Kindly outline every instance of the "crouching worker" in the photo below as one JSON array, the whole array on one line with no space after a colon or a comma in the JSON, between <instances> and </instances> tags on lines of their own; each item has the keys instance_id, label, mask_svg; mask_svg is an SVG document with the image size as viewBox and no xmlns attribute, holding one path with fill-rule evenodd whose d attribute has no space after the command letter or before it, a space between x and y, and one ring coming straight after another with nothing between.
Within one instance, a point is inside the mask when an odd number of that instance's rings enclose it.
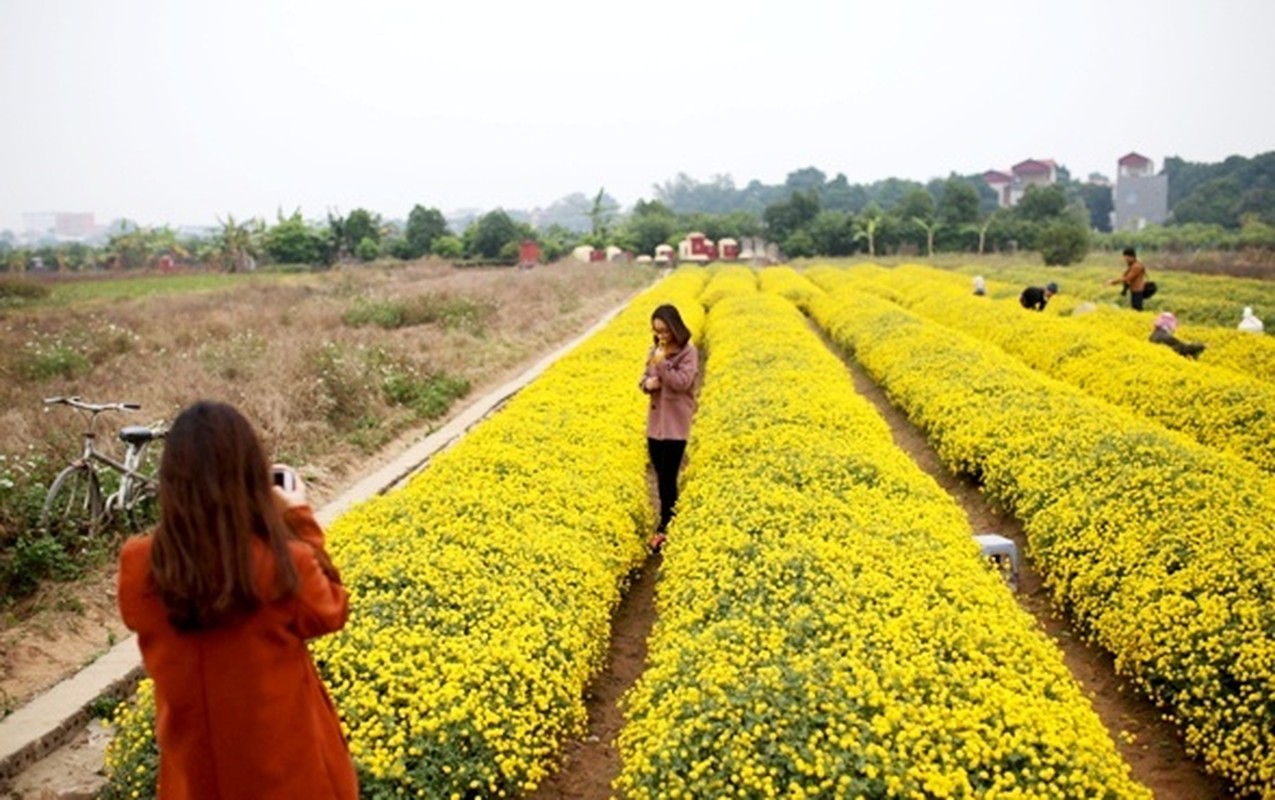
<instances>
[{"instance_id":1,"label":"crouching worker","mask_svg":"<svg viewBox=\"0 0 1275 800\"><path fill-rule=\"evenodd\" d=\"M229 404L203 401L184 409L169 431L160 466L160 518L152 534L127 540L121 552L117 596L123 622L137 633L143 664L154 682L159 770L157 796L168 800L274 798L357 800L356 774L336 712L308 650L307 640L342 629L348 615L348 594L326 552L323 533L312 514L305 485L292 469L277 467L277 479L251 424Z\"/></svg>"},{"instance_id":2,"label":"crouching worker","mask_svg":"<svg viewBox=\"0 0 1275 800\"><path fill-rule=\"evenodd\" d=\"M1196 358L1205 350L1205 344L1196 342L1192 343L1180 341L1175 335L1177 325L1175 314L1166 311L1156 317L1150 341L1168 346L1181 355L1192 358Z\"/></svg>"},{"instance_id":3,"label":"crouching worker","mask_svg":"<svg viewBox=\"0 0 1275 800\"><path fill-rule=\"evenodd\" d=\"M1020 303L1025 309L1043 311L1050 298L1058 292L1057 283L1051 282L1044 287L1028 286L1020 295Z\"/></svg>"}]
</instances>

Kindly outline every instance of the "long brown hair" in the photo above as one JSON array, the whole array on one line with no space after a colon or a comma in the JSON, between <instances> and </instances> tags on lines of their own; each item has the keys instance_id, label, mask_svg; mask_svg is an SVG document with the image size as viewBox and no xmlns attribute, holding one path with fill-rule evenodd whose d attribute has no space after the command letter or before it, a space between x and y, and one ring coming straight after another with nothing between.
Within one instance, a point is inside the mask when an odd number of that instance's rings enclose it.
<instances>
[{"instance_id":1,"label":"long brown hair","mask_svg":"<svg viewBox=\"0 0 1275 800\"><path fill-rule=\"evenodd\" d=\"M287 546L292 536L271 496L270 468L258 437L249 422L231 405L213 401L199 401L180 413L168 433L159 470L160 517L151 552L152 576L175 628L185 631L208 629L255 610L261 604L254 583L252 538L266 541L275 558L277 598L294 593L299 580Z\"/></svg>"},{"instance_id":2,"label":"long brown hair","mask_svg":"<svg viewBox=\"0 0 1275 800\"><path fill-rule=\"evenodd\" d=\"M680 348L684 348L691 338L691 334L681 317L676 307L670 304L663 304L654 309L651 320L660 319L668 326L670 332ZM658 337L655 343L658 344Z\"/></svg>"}]
</instances>

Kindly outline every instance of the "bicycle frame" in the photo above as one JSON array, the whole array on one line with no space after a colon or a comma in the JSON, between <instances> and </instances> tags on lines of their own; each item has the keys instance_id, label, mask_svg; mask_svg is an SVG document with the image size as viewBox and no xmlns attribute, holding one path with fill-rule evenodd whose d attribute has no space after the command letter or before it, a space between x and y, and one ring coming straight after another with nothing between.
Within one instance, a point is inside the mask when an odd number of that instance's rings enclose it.
<instances>
[{"instance_id":1,"label":"bicycle frame","mask_svg":"<svg viewBox=\"0 0 1275 800\"><path fill-rule=\"evenodd\" d=\"M120 512L130 512L137 501L149 493L153 497L158 491L158 479L140 471L144 454L151 441L164 436L167 430L151 428L141 429L146 432L145 438L139 438L136 433L127 437L123 428L120 437L126 447L122 461L98 450L95 446L97 435L96 426L98 415L106 411L132 411L140 408L136 403L86 404L77 397L63 398L46 398L45 405L61 404L68 405L86 418L81 455L71 463L70 467L86 469L98 475L105 466L119 475L119 482L114 491L101 499L102 509L108 517ZM102 479L98 478L93 482L100 485Z\"/></svg>"}]
</instances>

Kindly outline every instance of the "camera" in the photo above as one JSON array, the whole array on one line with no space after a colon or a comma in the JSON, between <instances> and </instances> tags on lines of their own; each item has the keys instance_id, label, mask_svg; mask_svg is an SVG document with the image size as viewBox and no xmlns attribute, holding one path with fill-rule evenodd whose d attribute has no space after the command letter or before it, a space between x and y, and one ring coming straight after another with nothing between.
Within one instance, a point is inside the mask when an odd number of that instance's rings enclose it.
<instances>
[{"instance_id":1,"label":"camera","mask_svg":"<svg viewBox=\"0 0 1275 800\"><path fill-rule=\"evenodd\" d=\"M292 469L285 467L274 467L272 470L272 481L275 486L279 486L285 491L290 492L296 490L297 481L296 474Z\"/></svg>"}]
</instances>

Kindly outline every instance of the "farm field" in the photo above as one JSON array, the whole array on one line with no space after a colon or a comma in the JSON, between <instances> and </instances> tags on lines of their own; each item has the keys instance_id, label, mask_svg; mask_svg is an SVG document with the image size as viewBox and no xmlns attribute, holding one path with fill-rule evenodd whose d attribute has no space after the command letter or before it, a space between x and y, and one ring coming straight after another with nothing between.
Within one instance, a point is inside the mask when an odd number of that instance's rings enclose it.
<instances>
[{"instance_id":1,"label":"farm field","mask_svg":"<svg viewBox=\"0 0 1275 800\"><path fill-rule=\"evenodd\" d=\"M1177 357L1126 332L1118 311L1070 317L1063 301L1042 316L1022 310L998 277L992 298L967 299L968 276L924 267L715 268L680 270L638 296L608 327L558 363L403 488L352 510L329 529L329 542L354 596L350 625L313 648L343 718L366 796L522 796L552 781L566 745L589 736L589 685L607 663L611 619L639 569L652 569L643 544L653 524L642 431L644 399L631 386L649 336L649 309L668 301L681 308L707 358L679 514L659 565L645 667L623 700L614 790L622 797L984 797L989 796L1150 797L1154 766L1130 765L1131 735L1122 736L1072 670L1074 643L1060 643L979 555L966 511L899 447L879 412L856 392L856 371L864 371L930 441L945 467L1022 525L1024 542L1056 614L1074 620L1076 633L1112 655L1114 670L1171 719L1192 755L1241 794L1272 793L1272 600L1262 581L1270 572L1271 475L1252 431L1273 424L1261 402L1227 424L1191 429L1210 405L1191 406L1194 394L1219 384L1239 396L1260 395L1266 385L1251 370L1193 361L1202 382L1174 399L1194 412L1167 419L1123 406L1110 386L1135 380L1103 360L1108 349L1129 351L1174 378L1158 388L1162 397L1183 381ZM154 777L146 688L124 712L110 755L112 797L147 796ZM1204 798L1206 783L1160 784L1154 796ZM1234 346L1234 358L1260 360L1263 336ZM1025 319L1037 344L1015 350Z\"/></svg>"},{"instance_id":2,"label":"farm field","mask_svg":"<svg viewBox=\"0 0 1275 800\"><path fill-rule=\"evenodd\" d=\"M91 401L131 400L142 404L140 413L106 419L100 443L110 451L117 426L168 419L197 396L230 399L258 424L269 449L301 470L318 505L443 421L455 404L500 384L544 352L566 341L655 278L651 269L604 270L567 262L534 270L456 269L440 262L367 267L312 274L180 274L53 282L43 301L0 309L0 668L0 717L95 657L125 633L115 610L112 584L115 539L104 538L97 547L45 548L34 534L45 490L58 469L79 452L80 418L66 409L44 410L41 397L79 393Z\"/></svg>"}]
</instances>

